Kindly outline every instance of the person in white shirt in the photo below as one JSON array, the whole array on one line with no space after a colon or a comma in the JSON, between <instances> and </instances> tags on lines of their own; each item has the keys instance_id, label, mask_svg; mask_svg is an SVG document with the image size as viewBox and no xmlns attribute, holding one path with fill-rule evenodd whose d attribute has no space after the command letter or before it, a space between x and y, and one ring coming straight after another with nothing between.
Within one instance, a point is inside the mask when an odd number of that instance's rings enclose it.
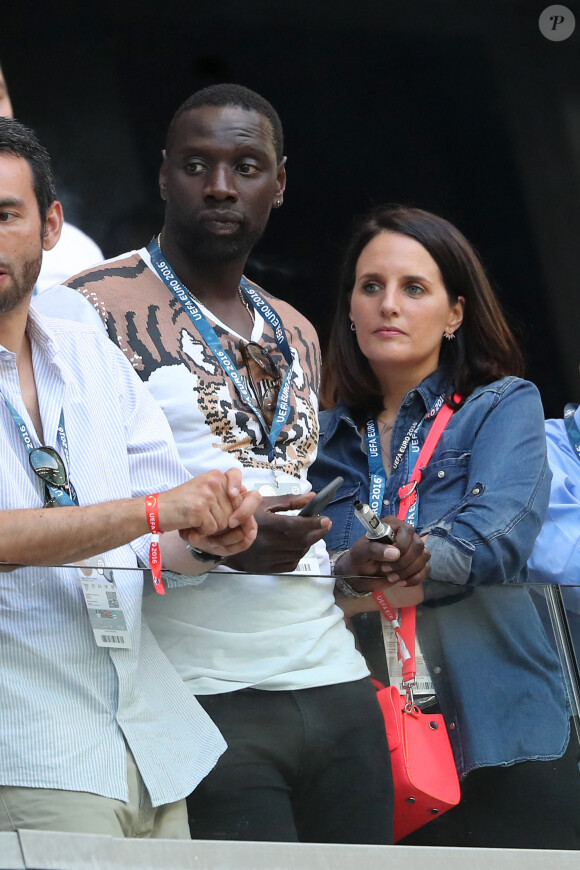
<instances>
[{"instance_id":1,"label":"person in white shirt","mask_svg":"<svg viewBox=\"0 0 580 870\"><path fill-rule=\"evenodd\" d=\"M83 322L105 325L110 338L122 349L165 412L183 462L191 473L236 465L246 486L265 495L257 517L259 531L255 544L194 587L175 589L164 597L146 595L145 615L160 645L228 741L228 751L188 801L192 837L254 840L389 843L392 838L392 782L384 722L365 663L337 605L324 539L330 524L326 517L293 516L312 498L306 472L317 454L320 348L314 326L286 301L275 297L243 276L247 258L266 227L271 211L283 206L286 178L282 126L275 110L261 95L235 84L219 84L195 93L178 109L169 127L160 176L160 192L166 203L164 229L148 246L94 267L41 295L35 303L41 311L60 311ZM424 580L428 555L422 542L410 526L394 548L367 542L365 574L393 568L402 579Z\"/></svg>"},{"instance_id":2,"label":"person in white shirt","mask_svg":"<svg viewBox=\"0 0 580 870\"><path fill-rule=\"evenodd\" d=\"M122 353L91 327L42 317L29 307L43 252L56 245L62 225L62 209L55 196L49 157L32 132L17 121L0 117L0 563L0 725L0 831L34 828L126 836L189 837L184 798L212 768L226 747L223 738L164 656L141 617L142 577L137 560L153 566L157 591L164 591L156 542L161 534L161 561L171 571L193 576L204 572L209 553L213 562L250 546L256 535L255 511L261 496L244 490L238 470L211 471L193 480L180 463L166 420Z\"/></svg>"},{"instance_id":3,"label":"person in white shirt","mask_svg":"<svg viewBox=\"0 0 580 870\"><path fill-rule=\"evenodd\" d=\"M52 286L61 283L72 275L104 260L104 255L97 243L79 228L63 220L60 238L52 249L43 252L41 268L36 283L34 293L38 294ZM0 117L14 117L12 104L4 74L0 65Z\"/></svg>"}]
</instances>

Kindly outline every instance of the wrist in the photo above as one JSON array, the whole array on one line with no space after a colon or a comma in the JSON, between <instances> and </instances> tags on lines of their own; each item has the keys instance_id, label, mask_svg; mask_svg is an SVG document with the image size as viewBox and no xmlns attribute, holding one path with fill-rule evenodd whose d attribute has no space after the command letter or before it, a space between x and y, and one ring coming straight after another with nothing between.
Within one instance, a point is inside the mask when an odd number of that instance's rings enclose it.
<instances>
[{"instance_id":1,"label":"wrist","mask_svg":"<svg viewBox=\"0 0 580 870\"><path fill-rule=\"evenodd\" d=\"M338 576L346 574L347 558L349 555L349 549L344 549L346 550L337 551L331 554L329 558L331 575Z\"/></svg>"},{"instance_id":2,"label":"wrist","mask_svg":"<svg viewBox=\"0 0 580 870\"><path fill-rule=\"evenodd\" d=\"M341 576L335 576L335 589L346 598L367 598L373 595L372 591L358 592Z\"/></svg>"}]
</instances>

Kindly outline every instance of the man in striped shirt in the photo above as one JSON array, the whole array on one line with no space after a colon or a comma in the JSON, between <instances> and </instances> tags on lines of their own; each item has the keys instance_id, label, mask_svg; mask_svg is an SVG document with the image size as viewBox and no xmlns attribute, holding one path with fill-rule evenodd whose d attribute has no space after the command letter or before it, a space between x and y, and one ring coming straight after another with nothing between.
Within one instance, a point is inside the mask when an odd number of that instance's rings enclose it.
<instances>
[{"instance_id":1,"label":"man in striped shirt","mask_svg":"<svg viewBox=\"0 0 580 870\"><path fill-rule=\"evenodd\" d=\"M188 837L184 798L212 768L226 746L223 738L165 658L141 618L142 574L137 568L137 557L147 565L152 539L147 532L162 530L162 559L172 573L167 583L183 583L178 574L203 574L209 553L213 563L250 546L257 532L253 514L261 497L244 489L239 471L211 472L194 479L181 467L167 422L121 352L92 328L42 317L28 308L43 254L57 243L62 225L62 208L56 200L49 159L32 132L11 118L0 118L0 562L8 563L0 573L0 831L30 828L127 836Z\"/></svg>"}]
</instances>

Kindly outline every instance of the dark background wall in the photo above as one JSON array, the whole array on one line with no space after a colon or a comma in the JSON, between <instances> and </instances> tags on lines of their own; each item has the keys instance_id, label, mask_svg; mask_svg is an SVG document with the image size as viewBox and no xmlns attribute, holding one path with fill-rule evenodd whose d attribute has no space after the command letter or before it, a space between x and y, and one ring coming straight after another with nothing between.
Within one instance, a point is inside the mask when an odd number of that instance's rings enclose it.
<instances>
[{"instance_id":1,"label":"dark background wall","mask_svg":"<svg viewBox=\"0 0 580 870\"><path fill-rule=\"evenodd\" d=\"M377 202L400 201L434 210L458 224L479 250L525 347L529 377L539 385L548 416L560 416L564 401L579 397L580 311L580 2L566 2L577 16L577 30L566 42L550 42L538 30L538 16L548 3L531 0L362 0L347 3L342 0L126 0L44 5L21 1L0 7L0 58L10 89L16 116L35 128L52 153L67 217L98 240L108 257L145 243L163 221L157 186L159 156L168 122L178 104L197 88L219 81L237 81L259 91L276 105L285 126L289 184L283 209L274 215L247 271L250 276L292 301L312 319L325 342L332 310L337 262L354 216Z\"/></svg>"}]
</instances>

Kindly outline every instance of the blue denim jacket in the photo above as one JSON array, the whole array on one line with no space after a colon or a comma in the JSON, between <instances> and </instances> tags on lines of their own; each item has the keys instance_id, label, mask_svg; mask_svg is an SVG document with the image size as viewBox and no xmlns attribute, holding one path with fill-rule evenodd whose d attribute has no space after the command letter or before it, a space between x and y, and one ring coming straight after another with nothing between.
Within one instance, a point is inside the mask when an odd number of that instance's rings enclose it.
<instances>
[{"instance_id":1,"label":"blue denim jacket","mask_svg":"<svg viewBox=\"0 0 580 870\"><path fill-rule=\"evenodd\" d=\"M418 607L418 635L447 725L460 775L479 767L559 757L567 745L569 730L566 698L560 665L550 646L527 588L514 585L527 581L526 563L547 508L551 478L546 459L543 412L537 389L529 382L510 377L476 389L450 420L424 473L419 489L418 532L429 535L427 545L431 553L431 576L425 585L426 604ZM365 444L347 410L341 406L320 415L319 453L309 476L316 491L339 473L346 480L325 513L334 523L325 541L330 551L350 547L362 534L354 515L354 498L368 501L369 477ZM437 371L406 395L393 428L392 449L395 454L411 424L434 406L437 396L450 391ZM409 480L408 451L386 484L383 516L398 513L398 488ZM432 421L425 421L418 432L421 446Z\"/></svg>"}]
</instances>

